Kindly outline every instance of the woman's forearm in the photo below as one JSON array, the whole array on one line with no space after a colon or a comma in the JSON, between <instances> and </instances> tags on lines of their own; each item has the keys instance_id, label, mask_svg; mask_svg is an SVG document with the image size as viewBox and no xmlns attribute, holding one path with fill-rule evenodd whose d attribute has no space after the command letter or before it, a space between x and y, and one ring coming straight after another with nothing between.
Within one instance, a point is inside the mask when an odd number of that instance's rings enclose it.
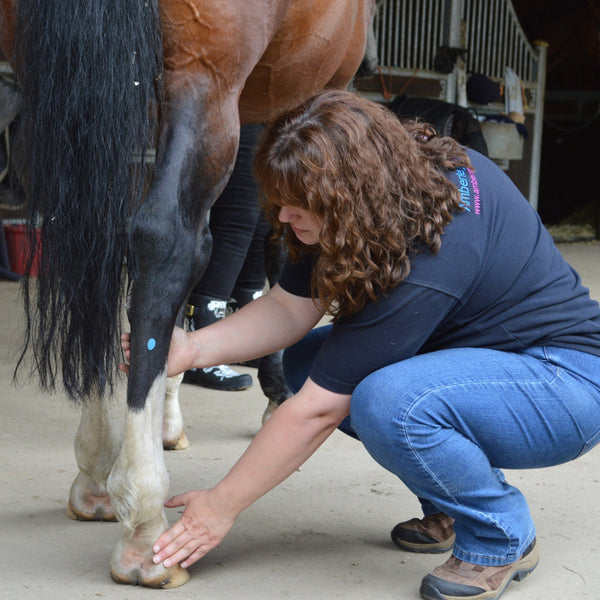
<instances>
[{"instance_id":1,"label":"woman's forearm","mask_svg":"<svg viewBox=\"0 0 600 600\"><path fill-rule=\"evenodd\" d=\"M165 502L168 507L185 506L182 517L157 540L153 547L155 563L162 562L168 567L179 562L186 568L219 544L230 529L239 513L294 472L325 440L349 411L350 397L330 392L321 388L309 379L298 393L280 406L255 437L245 453L221 482L213 489L191 491L174 497Z\"/></svg>"},{"instance_id":2,"label":"woman's forearm","mask_svg":"<svg viewBox=\"0 0 600 600\"><path fill-rule=\"evenodd\" d=\"M189 333L190 354L194 363L188 368L198 368L244 361L266 355L286 347L302 338L319 321L323 313L317 310L311 299L294 296L275 286L268 294L250 303L235 313L208 327Z\"/></svg>"},{"instance_id":3,"label":"woman's forearm","mask_svg":"<svg viewBox=\"0 0 600 600\"><path fill-rule=\"evenodd\" d=\"M244 454L228 474L213 490L234 517L298 469L332 433L349 411L350 396L331 394L324 406L319 399L318 404L322 410L314 411L315 402L301 393L284 402L274 413L255 437Z\"/></svg>"}]
</instances>

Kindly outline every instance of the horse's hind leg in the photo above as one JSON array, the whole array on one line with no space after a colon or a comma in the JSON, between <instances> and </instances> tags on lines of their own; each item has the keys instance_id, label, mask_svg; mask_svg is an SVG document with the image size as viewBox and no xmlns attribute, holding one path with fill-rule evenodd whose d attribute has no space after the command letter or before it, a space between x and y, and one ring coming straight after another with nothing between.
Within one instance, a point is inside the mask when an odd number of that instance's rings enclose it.
<instances>
[{"instance_id":1,"label":"horse's hind leg","mask_svg":"<svg viewBox=\"0 0 600 600\"><path fill-rule=\"evenodd\" d=\"M153 185L146 199L132 218L130 229L131 262L127 264L134 277L128 309L131 332L131 346L126 419L122 447L108 480L108 488L117 517L122 524L121 534L111 559L111 576L118 582L151 587L173 587L184 584L190 575L178 565L167 568L162 564L153 564L152 545L168 526L163 506L170 485L163 452L163 422L166 387L166 364L173 328L180 310L190 290L204 269L210 253L210 235L207 224L208 210L224 186L231 169L236 150L238 126L236 121L207 123L202 120L206 114L226 115L226 102L219 101L218 107L209 106L193 93L201 94L206 86L201 79L192 91L193 78L187 77L185 86L173 86L167 111L163 115ZM229 100L229 112L234 115L236 95ZM207 127L212 135L207 142Z\"/></svg>"},{"instance_id":2,"label":"horse's hind leg","mask_svg":"<svg viewBox=\"0 0 600 600\"><path fill-rule=\"evenodd\" d=\"M279 351L262 358L259 364L257 376L263 392L268 399L268 403L262 417L263 424L270 417L277 407L293 394L288 387L283 373L282 358L283 352ZM267 235L265 246L265 262L267 277L270 286L275 285L281 273L285 259L285 253L283 244L271 239L271 235Z\"/></svg>"},{"instance_id":3,"label":"horse's hind leg","mask_svg":"<svg viewBox=\"0 0 600 600\"><path fill-rule=\"evenodd\" d=\"M263 424L267 421L279 405L289 398L292 394L288 387L283 375L282 362L282 351L263 357L260 362L257 375L263 392L268 399L268 403L262 417Z\"/></svg>"},{"instance_id":4,"label":"horse's hind leg","mask_svg":"<svg viewBox=\"0 0 600 600\"><path fill-rule=\"evenodd\" d=\"M79 426L75 439L75 454L79 471L71 487L67 509L67 516L73 519L87 521L93 520L102 521L115 521L116 519L106 486L108 476L119 451L123 424L123 405L114 400L89 400L83 407Z\"/></svg>"},{"instance_id":5,"label":"horse's hind leg","mask_svg":"<svg viewBox=\"0 0 600 600\"><path fill-rule=\"evenodd\" d=\"M164 450L180 450L187 449L190 445L184 430L184 422L179 400L179 394L180 386L183 380L183 373L167 378L165 396L162 435L163 446ZM177 318L177 325L183 327L183 307Z\"/></svg>"},{"instance_id":6,"label":"horse's hind leg","mask_svg":"<svg viewBox=\"0 0 600 600\"><path fill-rule=\"evenodd\" d=\"M166 450L182 450L189 447L189 442L183 428L183 418L179 402L179 393L180 385L183 379L183 374L167 378L164 409L163 428L162 432L163 448Z\"/></svg>"},{"instance_id":7,"label":"horse's hind leg","mask_svg":"<svg viewBox=\"0 0 600 600\"><path fill-rule=\"evenodd\" d=\"M165 402L167 394L166 359L176 314L190 287L189 272L194 262L196 232L187 235L172 224L173 217L165 204L153 205L156 200L154 195L148 201L150 207L134 218L132 238L139 270L132 289L129 307L132 349L128 387L128 404L122 447L108 480L108 487L118 519L122 524L120 537L111 557L111 575L118 583L137 584L149 587L166 588L182 585L189 579L188 572L177 565L169 568L153 563L152 545L168 526L163 506L168 491L169 481L163 453ZM173 240L163 240L155 229L164 227ZM175 404L171 403L167 405L172 412Z\"/></svg>"}]
</instances>

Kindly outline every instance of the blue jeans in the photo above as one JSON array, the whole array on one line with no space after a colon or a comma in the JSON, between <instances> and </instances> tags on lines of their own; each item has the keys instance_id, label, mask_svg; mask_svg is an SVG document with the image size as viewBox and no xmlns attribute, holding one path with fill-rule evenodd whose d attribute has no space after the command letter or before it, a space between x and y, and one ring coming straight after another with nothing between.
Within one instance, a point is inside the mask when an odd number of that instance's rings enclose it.
<instances>
[{"instance_id":1,"label":"blue jeans","mask_svg":"<svg viewBox=\"0 0 600 600\"><path fill-rule=\"evenodd\" d=\"M360 440L373 458L389 471L397 475L410 490L420 498L425 515L441 511L455 519L456 540L453 552L461 560L480 565L505 565L517 560L535 536L535 528L525 499L519 490L506 482L500 468L516 469L537 468L560 464L575 459L600 441L600 357L569 349L546 346L515 353L479 348L449 349L413 357L373 372L356 387L352 396L350 415L339 428ZM310 368L330 326L316 329L284 353L284 371L291 390L297 391L309 375Z\"/></svg>"}]
</instances>

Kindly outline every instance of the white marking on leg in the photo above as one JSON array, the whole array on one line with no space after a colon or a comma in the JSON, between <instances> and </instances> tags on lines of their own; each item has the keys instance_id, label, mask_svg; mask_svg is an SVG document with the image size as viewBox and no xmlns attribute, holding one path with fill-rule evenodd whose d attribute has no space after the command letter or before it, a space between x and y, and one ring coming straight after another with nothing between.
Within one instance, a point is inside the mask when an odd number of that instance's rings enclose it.
<instances>
[{"instance_id":1,"label":"white marking on leg","mask_svg":"<svg viewBox=\"0 0 600 600\"><path fill-rule=\"evenodd\" d=\"M163 443L174 444L178 442L183 433L183 418L179 401L179 391L180 385L183 379L183 374L167 378L164 408L163 427L162 433Z\"/></svg>"},{"instance_id":2,"label":"white marking on leg","mask_svg":"<svg viewBox=\"0 0 600 600\"><path fill-rule=\"evenodd\" d=\"M163 454L162 435L163 409L166 385L166 368L162 373L158 374L150 389L143 409L138 411L127 410L123 440L121 450L108 479L108 489L118 518L126 529L132 532L141 525L155 521L165 524L163 503L168 491L169 480Z\"/></svg>"},{"instance_id":3,"label":"white marking on leg","mask_svg":"<svg viewBox=\"0 0 600 600\"><path fill-rule=\"evenodd\" d=\"M106 510L105 502L100 498L108 494L106 486L108 477L119 452L122 435L124 415L123 403L115 400L94 399L89 401L83 406L79 425L74 442L75 457L80 470L71 487L68 514L73 518L94 518L94 506L89 500L89 495L98 497L99 504L96 509ZM98 513L95 518L102 518L107 515Z\"/></svg>"}]
</instances>

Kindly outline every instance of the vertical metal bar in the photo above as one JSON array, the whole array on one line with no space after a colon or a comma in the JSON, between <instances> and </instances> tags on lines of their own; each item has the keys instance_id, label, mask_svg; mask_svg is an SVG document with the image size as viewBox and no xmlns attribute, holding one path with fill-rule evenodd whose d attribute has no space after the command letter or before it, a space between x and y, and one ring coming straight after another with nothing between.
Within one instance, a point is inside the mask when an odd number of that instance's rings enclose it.
<instances>
[{"instance_id":1,"label":"vertical metal bar","mask_svg":"<svg viewBox=\"0 0 600 600\"><path fill-rule=\"evenodd\" d=\"M386 29L385 41L386 53L388 57L388 65L392 67L396 64L396 57L394 51L394 39L396 35L396 31L395 30L397 26L394 20L394 16L395 10L394 6L395 2L386 2L387 6L385 17L385 31Z\"/></svg>"},{"instance_id":2,"label":"vertical metal bar","mask_svg":"<svg viewBox=\"0 0 600 600\"><path fill-rule=\"evenodd\" d=\"M466 61L466 66L467 72L472 71L472 66L473 61L472 52L472 12L473 14L472 0L465 0L464 11L465 35L465 48L467 48Z\"/></svg>"},{"instance_id":3,"label":"vertical metal bar","mask_svg":"<svg viewBox=\"0 0 600 600\"><path fill-rule=\"evenodd\" d=\"M476 42L475 46L476 50L477 70L482 73L485 71L484 63L484 57L482 53L482 48L484 45L484 36L485 34L483 20L483 14L480 0L474 0L474 4L476 5L476 23L475 27L476 37Z\"/></svg>"},{"instance_id":4,"label":"vertical metal bar","mask_svg":"<svg viewBox=\"0 0 600 600\"><path fill-rule=\"evenodd\" d=\"M388 43L390 58L390 62L391 66L395 66L398 62L398 43L401 38L399 31L401 24L397 16L398 6L398 0L393 0L389 3L390 5L387 17L387 22L386 26L389 32L388 37Z\"/></svg>"},{"instance_id":5,"label":"vertical metal bar","mask_svg":"<svg viewBox=\"0 0 600 600\"><path fill-rule=\"evenodd\" d=\"M431 46L430 42L431 36L431 12L433 0L427 0L424 8L422 20L422 29L421 27L423 44L423 68L429 70L431 69L431 54L430 50Z\"/></svg>"},{"instance_id":6,"label":"vertical metal bar","mask_svg":"<svg viewBox=\"0 0 600 600\"><path fill-rule=\"evenodd\" d=\"M484 39L485 69L484 73L488 74L492 72L491 57L491 48L493 44L492 34L491 29L491 17L488 5L483 9L484 15L483 23L485 24L485 35Z\"/></svg>"},{"instance_id":7,"label":"vertical metal bar","mask_svg":"<svg viewBox=\"0 0 600 600\"><path fill-rule=\"evenodd\" d=\"M519 35L519 46L520 50L519 55L519 67L517 71L519 78L523 77L523 73L525 72L525 55L527 52L527 48L524 39Z\"/></svg>"},{"instance_id":8,"label":"vertical metal bar","mask_svg":"<svg viewBox=\"0 0 600 600\"><path fill-rule=\"evenodd\" d=\"M489 41L488 40L489 58L489 69L488 74L493 75L496 71L496 66L495 61L497 40L496 39L496 29L495 14L496 0L489 0L488 5Z\"/></svg>"},{"instance_id":9,"label":"vertical metal bar","mask_svg":"<svg viewBox=\"0 0 600 600\"><path fill-rule=\"evenodd\" d=\"M433 70L433 62L438 44L438 34L439 12L439 0L435 0L432 5L432 14L430 23L429 44L429 48L430 48L428 60L429 62L429 68Z\"/></svg>"},{"instance_id":10,"label":"vertical metal bar","mask_svg":"<svg viewBox=\"0 0 600 600\"><path fill-rule=\"evenodd\" d=\"M390 32L390 38L389 42L390 48L390 52L393 58L394 64L399 63L399 55L402 42L404 36L401 35L401 29L404 25L400 20L398 15L399 5L399 0L393 0L391 3L391 11L388 17L389 21L388 25Z\"/></svg>"},{"instance_id":11,"label":"vertical metal bar","mask_svg":"<svg viewBox=\"0 0 600 600\"><path fill-rule=\"evenodd\" d=\"M401 36L400 31L401 23L398 14L398 0L394 0L392 4L392 11L389 17L388 27L391 33L390 48L392 59L391 66L400 66L400 52Z\"/></svg>"},{"instance_id":12,"label":"vertical metal bar","mask_svg":"<svg viewBox=\"0 0 600 600\"><path fill-rule=\"evenodd\" d=\"M535 43L538 54L536 79L534 120L532 142L531 168L530 172L529 193L529 202L536 211L538 206L539 179L541 156L541 148L543 125L544 97L545 91L547 45L544 41Z\"/></svg>"},{"instance_id":13,"label":"vertical metal bar","mask_svg":"<svg viewBox=\"0 0 600 600\"><path fill-rule=\"evenodd\" d=\"M505 67L508 63L508 50L507 31L508 25L510 21L508 11L506 4L503 4L503 8L500 15L500 21L499 25L502 37L502 50L500 56L500 64L499 73L503 73Z\"/></svg>"},{"instance_id":14,"label":"vertical metal bar","mask_svg":"<svg viewBox=\"0 0 600 600\"><path fill-rule=\"evenodd\" d=\"M398 23L398 28L397 30L399 39L398 44L399 49L398 64L399 66L404 67L408 64L408 60L406 52L406 46L407 42L406 37L406 0L397 1L397 14L396 18Z\"/></svg>"},{"instance_id":15,"label":"vertical metal bar","mask_svg":"<svg viewBox=\"0 0 600 600\"><path fill-rule=\"evenodd\" d=\"M515 54L515 31L512 16L509 11L509 13L507 16L507 32L506 36L507 54L507 58L505 62L505 66L510 66L515 64L516 57ZM501 76L504 77L504 74Z\"/></svg>"},{"instance_id":16,"label":"vertical metal bar","mask_svg":"<svg viewBox=\"0 0 600 600\"><path fill-rule=\"evenodd\" d=\"M387 51L387 35L386 26L387 2L383 2L379 8L377 13L376 28L375 34L378 41L378 49L381 65L389 65L389 57Z\"/></svg>"},{"instance_id":17,"label":"vertical metal bar","mask_svg":"<svg viewBox=\"0 0 600 600\"><path fill-rule=\"evenodd\" d=\"M413 39L413 2L407 2L406 21L406 28L405 33L407 41L407 64L410 65L414 64Z\"/></svg>"},{"instance_id":18,"label":"vertical metal bar","mask_svg":"<svg viewBox=\"0 0 600 600\"><path fill-rule=\"evenodd\" d=\"M422 2L413 2L412 33L413 31L413 63L414 67L419 69L421 68L420 47L420 33L419 29L420 15L420 11Z\"/></svg>"},{"instance_id":19,"label":"vertical metal bar","mask_svg":"<svg viewBox=\"0 0 600 600\"><path fill-rule=\"evenodd\" d=\"M398 15L398 20L402 23L402 27L400 29L400 35L403 37L400 41L401 53L400 60L400 64L403 68L410 64L407 49L408 45L407 22L408 18L406 10L407 10L406 3L407 5L407 0L402 0L401 5L402 13Z\"/></svg>"},{"instance_id":20,"label":"vertical metal bar","mask_svg":"<svg viewBox=\"0 0 600 600\"><path fill-rule=\"evenodd\" d=\"M499 23L500 9L500 5L503 0L494 0L493 13L493 38L492 49L493 69L493 73L497 75L502 70L502 66L500 58L501 54L501 50L503 43L503 33L500 29Z\"/></svg>"},{"instance_id":21,"label":"vertical metal bar","mask_svg":"<svg viewBox=\"0 0 600 600\"><path fill-rule=\"evenodd\" d=\"M423 13L424 4L427 0L421 0L421 2L415 2L414 30L416 35L415 40L415 58L416 60L415 67L420 69L423 68L422 43L422 35Z\"/></svg>"},{"instance_id":22,"label":"vertical metal bar","mask_svg":"<svg viewBox=\"0 0 600 600\"><path fill-rule=\"evenodd\" d=\"M437 17L436 34L436 38L435 43L436 48L443 44L444 26L444 8L446 0L439 0L437 7Z\"/></svg>"},{"instance_id":23,"label":"vertical metal bar","mask_svg":"<svg viewBox=\"0 0 600 600\"><path fill-rule=\"evenodd\" d=\"M458 47L460 43L461 19L463 11L463 0L451 0L450 13L448 16L449 20L448 27L448 45L452 47ZM457 79L456 68L447 76L446 89L446 101L455 103L457 98Z\"/></svg>"},{"instance_id":24,"label":"vertical metal bar","mask_svg":"<svg viewBox=\"0 0 600 600\"><path fill-rule=\"evenodd\" d=\"M474 30L475 34L475 41L474 48L475 50L476 70L483 74L484 70L483 58L481 49L483 45L484 34L482 20L481 4L479 0L474 0L474 4L476 5L476 18Z\"/></svg>"}]
</instances>

